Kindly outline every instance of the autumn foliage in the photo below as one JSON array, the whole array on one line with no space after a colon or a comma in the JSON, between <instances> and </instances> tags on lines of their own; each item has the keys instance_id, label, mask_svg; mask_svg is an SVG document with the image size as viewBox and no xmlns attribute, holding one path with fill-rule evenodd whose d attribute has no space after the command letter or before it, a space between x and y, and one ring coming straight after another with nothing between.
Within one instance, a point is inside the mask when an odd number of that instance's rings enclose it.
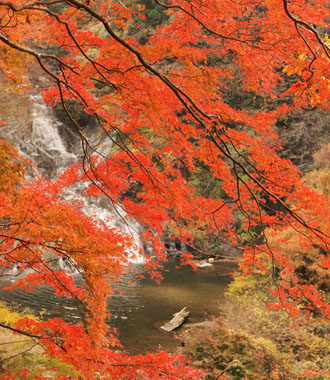
<instances>
[{"instance_id":1,"label":"autumn foliage","mask_svg":"<svg viewBox=\"0 0 330 380\"><path fill-rule=\"evenodd\" d=\"M330 308L321 289L301 276L292 259L280 246L269 244L266 229L275 235L291 228L297 232L296 242L305 251L317 249L316 265L326 270L330 267L328 239L330 228L328 197L308 187L297 168L289 161L280 158L281 144L273 127L279 117L303 107L329 108L329 41L327 33L329 12L327 1L288 0L200 1L154 0L167 16L157 28L143 35L144 7L137 1L103 1L93 0L27 1L0 1L0 69L20 89L30 89L28 74L33 65L38 65L50 84L41 90L49 106L61 106L80 137L84 159L67 170L55 181L47 181L35 175L35 180L25 181L24 166L30 166L7 143L1 142L0 160L1 248L2 265L19 265L19 271L29 274L13 285L31 291L38 283L52 286L58 294L76 298L85 314L85 326L69 325L56 319L40 323L24 317L13 326L17 333L26 334L40 341L48 357L70 364L70 373L58 371L53 378L108 379L200 379L201 373L186 365L183 357L162 352L133 358L115 351L117 340L106 324L106 299L132 253L132 238L119 231L102 225L82 212L81 204L64 201L62 195L64 189L78 181L85 182L88 194L93 197L105 197L110 203L120 206L143 226L141 240L152 247L156 259L145 255L146 265L151 272L157 269L157 259L164 259L162 239L165 228L171 228L182 241L191 242L196 231L208 234L224 234L236 245L235 219L240 214L242 228L252 237L245 247L241 269L243 276L258 270L273 273L274 285L269 291L274 296L271 309L284 308L292 315L329 319ZM89 139L72 110L72 103L79 104L109 140L108 152L99 152ZM195 189L188 180L201 166L221 189L221 197L206 197ZM65 257L80 271L85 282L78 288L70 276L51 265ZM251 97L251 108L230 101L231 82L238 83L239 89Z\"/></svg>"}]
</instances>

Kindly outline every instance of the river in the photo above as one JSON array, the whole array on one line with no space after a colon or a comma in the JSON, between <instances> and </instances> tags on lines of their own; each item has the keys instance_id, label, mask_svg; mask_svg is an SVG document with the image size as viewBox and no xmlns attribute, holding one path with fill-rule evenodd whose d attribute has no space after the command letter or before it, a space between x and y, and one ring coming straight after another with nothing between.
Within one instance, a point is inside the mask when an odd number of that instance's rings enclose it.
<instances>
[{"instance_id":1,"label":"river","mask_svg":"<svg viewBox=\"0 0 330 380\"><path fill-rule=\"evenodd\" d=\"M170 351L176 351L178 343L174 333L165 332L159 328L167 320L171 319L172 314L186 306L191 313L188 321L193 322L198 322L218 314L220 308L224 301L224 291L230 280L229 274L234 268L233 264L225 263L217 263L213 265L201 268L195 271L189 266L179 266L175 259L170 259L164 266L162 273L164 279L159 286L153 280L138 278L132 273L125 276L122 283L118 285L119 290L124 293L117 292L109 297L108 307L112 314L110 324L118 330L120 340L124 349L132 354L152 352L160 348ZM10 291L3 290L3 287L13 282L13 277L8 276L1 279L0 299L20 309L28 308L38 315L40 313L44 319L58 317L75 324L82 318L73 300L55 296L53 290L45 286L39 287L32 293L26 292L20 290ZM142 270L142 264L135 264L135 271Z\"/></svg>"}]
</instances>

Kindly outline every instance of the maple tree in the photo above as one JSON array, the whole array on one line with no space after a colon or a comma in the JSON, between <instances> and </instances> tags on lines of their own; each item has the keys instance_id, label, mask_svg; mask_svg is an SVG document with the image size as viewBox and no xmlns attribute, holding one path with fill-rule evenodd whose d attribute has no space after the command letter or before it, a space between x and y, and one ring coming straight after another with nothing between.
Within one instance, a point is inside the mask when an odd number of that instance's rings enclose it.
<instances>
[{"instance_id":1,"label":"maple tree","mask_svg":"<svg viewBox=\"0 0 330 380\"><path fill-rule=\"evenodd\" d=\"M293 110L309 106L327 108L330 89L328 75L330 52L327 30L329 9L326 1L285 0L201 1L154 0L167 14L166 20L141 42L133 34L143 31L144 6L135 1L62 0L38 1L0 1L0 69L20 88L29 88L27 73L32 64L39 65L50 84L42 90L46 102L51 106L61 105L80 137L84 159L66 170L56 181L25 181L24 166L28 165L6 142L1 142L1 245L3 264L18 263L20 272L29 271L28 275L14 285L30 291L38 284L51 285L58 294L76 298L85 314L85 326L70 325L58 320L38 322L24 317L12 327L1 325L39 340L47 355L72 366L72 373L57 372L53 378L139 378L198 379L203 374L186 365L183 357L160 352L140 357L129 357L114 350L117 340L106 325L106 299L132 253L132 239L119 231L101 225L81 212L81 205L65 202L61 197L63 190L78 181L85 181L89 196L104 197L112 204L123 207L128 217L134 217L145 229L139 238L151 247L156 259L144 253L147 269L157 276L158 259L165 259L161 238L169 225L182 241L191 242L195 231L226 234L236 245L235 215L240 212L242 225L250 237L250 244L245 246L241 268L243 275L258 270L272 272L274 279L272 309L285 308L293 317L300 314L329 319L330 308L322 292L313 285L301 279L289 257L279 249L269 246L265 229L271 229L273 235L290 227L300 233L297 241L304 249L319 248L318 266L329 270L328 238L330 225L328 199L307 186L297 168L290 161L279 158L281 144L273 128L277 119ZM97 124L101 133L109 139L109 154L101 153L89 140L71 109L72 102L78 103ZM221 187L221 197L205 197L190 185L189 177L200 165ZM226 100L231 81L238 81L241 89L255 99L262 99L262 106L247 109ZM85 281L81 287L76 286L69 275L53 268L50 261L66 257L81 273ZM256 240L253 231L260 227L260 239ZM51 254L52 259L46 259L45 253ZM128 196L134 188L135 197Z\"/></svg>"}]
</instances>

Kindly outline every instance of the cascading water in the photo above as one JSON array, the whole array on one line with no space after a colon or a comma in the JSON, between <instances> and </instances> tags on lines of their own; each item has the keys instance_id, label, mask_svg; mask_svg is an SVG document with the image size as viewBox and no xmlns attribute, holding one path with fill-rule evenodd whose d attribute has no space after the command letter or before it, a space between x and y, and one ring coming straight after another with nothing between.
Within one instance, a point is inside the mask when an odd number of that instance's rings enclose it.
<instances>
[{"instance_id":1,"label":"cascading water","mask_svg":"<svg viewBox=\"0 0 330 380\"><path fill-rule=\"evenodd\" d=\"M30 128L21 135L20 128L15 129L14 125L9 125L2 133L4 137L14 142L16 149L24 156L35 163L37 167L41 170L41 174L50 179L54 179L73 163L78 161L81 156L81 144L78 136L59 121L55 117L52 112L43 102L41 95L31 96L32 110L32 123ZM141 245L138 234L141 228L133 218L126 219L126 212L119 206L113 206L103 196L98 199L87 196L85 190L88 184L78 183L65 190L64 195L65 200L80 198L84 205L82 210L85 214L94 218L104 227L114 227L120 230L124 234L129 236L133 239L135 248L128 252L131 255L132 261L143 262L143 258L137 254ZM90 140L93 145L97 147L97 151L102 154L107 154L111 148L111 140L102 140L99 136L95 137L91 133Z\"/></svg>"},{"instance_id":2,"label":"cascading water","mask_svg":"<svg viewBox=\"0 0 330 380\"><path fill-rule=\"evenodd\" d=\"M32 98L33 102L33 109L32 113L33 119L31 139L31 142L34 146L33 151L28 153L30 157L39 167L43 167L46 172L52 177L58 175L65 168L77 160L77 156L71 152L69 152L64 144L57 128L60 127L60 123L55 119L45 104L43 104L40 96L36 96Z\"/></svg>"}]
</instances>

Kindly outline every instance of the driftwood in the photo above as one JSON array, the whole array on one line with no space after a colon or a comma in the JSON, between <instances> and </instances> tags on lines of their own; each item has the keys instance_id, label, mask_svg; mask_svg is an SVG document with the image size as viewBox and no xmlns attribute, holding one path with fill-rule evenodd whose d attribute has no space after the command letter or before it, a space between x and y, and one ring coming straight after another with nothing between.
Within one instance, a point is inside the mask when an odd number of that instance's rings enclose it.
<instances>
[{"instance_id":1,"label":"driftwood","mask_svg":"<svg viewBox=\"0 0 330 380\"><path fill-rule=\"evenodd\" d=\"M188 311L186 311L186 307L183 308L183 309L178 312L173 314L173 318L163 326L161 326L162 329L166 331L172 331L177 328L181 326L184 322L185 318L189 316L190 312Z\"/></svg>"}]
</instances>

